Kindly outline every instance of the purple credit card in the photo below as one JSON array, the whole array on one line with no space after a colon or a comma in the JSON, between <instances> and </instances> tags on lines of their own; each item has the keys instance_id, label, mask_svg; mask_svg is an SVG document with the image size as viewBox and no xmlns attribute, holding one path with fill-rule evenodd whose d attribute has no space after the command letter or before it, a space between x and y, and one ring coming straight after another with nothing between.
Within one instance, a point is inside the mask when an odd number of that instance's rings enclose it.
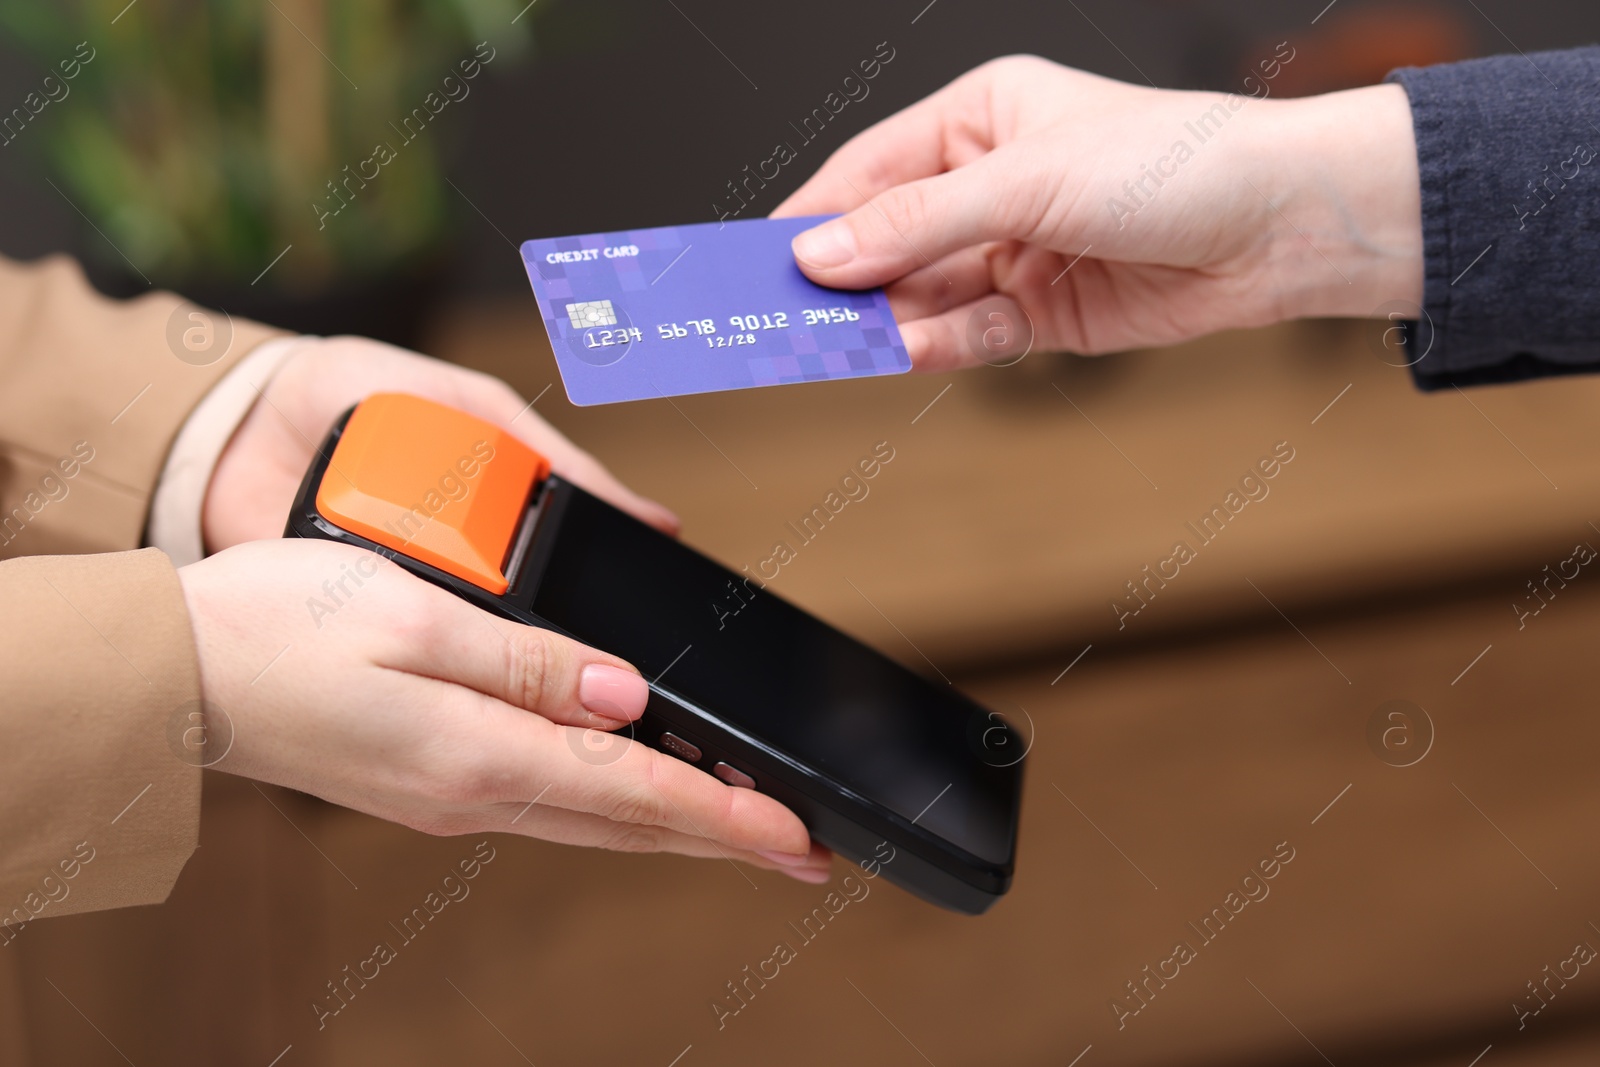
<instances>
[{"instance_id":1,"label":"purple credit card","mask_svg":"<svg viewBox=\"0 0 1600 1067\"><path fill-rule=\"evenodd\" d=\"M910 370L910 362L883 291L829 290L808 280L795 265L789 242L824 217L742 220L525 241L520 249L570 400L581 406L774 385L901 373Z\"/></svg>"}]
</instances>

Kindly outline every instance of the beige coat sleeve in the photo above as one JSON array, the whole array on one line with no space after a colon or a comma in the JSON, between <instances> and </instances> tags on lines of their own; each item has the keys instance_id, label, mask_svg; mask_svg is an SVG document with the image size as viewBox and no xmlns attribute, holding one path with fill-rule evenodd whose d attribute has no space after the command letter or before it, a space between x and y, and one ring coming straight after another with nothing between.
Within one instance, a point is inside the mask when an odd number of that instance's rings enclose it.
<instances>
[{"instance_id":1,"label":"beige coat sleeve","mask_svg":"<svg viewBox=\"0 0 1600 1067\"><path fill-rule=\"evenodd\" d=\"M189 411L245 352L277 334L266 328L195 308L164 292L120 303L98 297L68 259L21 264L0 257L0 735L0 943L24 934L31 919L163 900L197 841L200 772L174 754L168 730L180 734L201 694L193 638L176 573L161 552L138 549L150 500L168 449Z\"/></svg>"}]
</instances>

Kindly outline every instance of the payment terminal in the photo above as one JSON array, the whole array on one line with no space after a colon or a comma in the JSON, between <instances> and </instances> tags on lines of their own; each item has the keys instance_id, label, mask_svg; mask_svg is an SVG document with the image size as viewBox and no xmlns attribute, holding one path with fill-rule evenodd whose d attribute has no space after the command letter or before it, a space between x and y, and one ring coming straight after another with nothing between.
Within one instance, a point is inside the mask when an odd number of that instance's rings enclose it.
<instances>
[{"instance_id":1,"label":"payment terminal","mask_svg":"<svg viewBox=\"0 0 1600 1067\"><path fill-rule=\"evenodd\" d=\"M932 903L967 914L982 913L1010 887L1014 867L1023 759L1028 741L1012 725L947 685L920 676L787 602L771 591L628 515L551 471L550 463L506 430L435 402L399 393L370 396L337 422L308 470L289 517L286 536L325 538L367 549L499 616L555 631L632 662L651 683L647 711L623 735L690 763L734 788L759 789L794 810L819 842L852 861L876 863L884 877ZM733 589L746 604L733 616L722 608Z\"/></svg>"}]
</instances>

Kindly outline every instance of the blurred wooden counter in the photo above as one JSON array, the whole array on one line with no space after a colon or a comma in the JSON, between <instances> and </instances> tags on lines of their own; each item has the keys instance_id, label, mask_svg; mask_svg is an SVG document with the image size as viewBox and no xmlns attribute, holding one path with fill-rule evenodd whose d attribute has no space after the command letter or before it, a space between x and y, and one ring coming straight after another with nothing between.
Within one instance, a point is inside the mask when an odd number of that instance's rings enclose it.
<instances>
[{"instance_id":1,"label":"blurred wooden counter","mask_svg":"<svg viewBox=\"0 0 1600 1067\"><path fill-rule=\"evenodd\" d=\"M1145 637L1287 615L1361 602L1400 603L1422 591L1499 578L1509 603L1544 566L1566 558L1600 518L1600 437L1593 433L1600 382L1573 378L1488 390L1420 395L1404 370L1380 362L1369 324L1316 322L1211 338L1181 348L1091 360L1035 354L1013 368L808 385L581 409L567 403L531 300L461 309L442 325L433 352L503 376L539 402L535 409L609 464L625 480L680 512L688 541L736 568L758 566L779 540L797 548L773 588L926 672L923 655L945 673L998 660L1074 654L1092 641L1101 649ZM894 461L810 543L803 546L792 529L881 440L895 448ZM1206 546L1190 531L1278 442L1288 442L1296 457ZM1112 601L1138 606L1126 587L1168 558L1181 538L1197 553L1120 632Z\"/></svg>"}]
</instances>

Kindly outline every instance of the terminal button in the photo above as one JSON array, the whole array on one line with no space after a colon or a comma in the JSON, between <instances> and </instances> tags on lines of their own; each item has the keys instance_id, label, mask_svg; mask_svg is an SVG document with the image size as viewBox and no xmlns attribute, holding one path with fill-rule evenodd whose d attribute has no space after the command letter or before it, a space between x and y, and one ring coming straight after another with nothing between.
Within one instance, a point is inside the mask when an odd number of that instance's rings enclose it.
<instances>
[{"instance_id":1,"label":"terminal button","mask_svg":"<svg viewBox=\"0 0 1600 1067\"><path fill-rule=\"evenodd\" d=\"M755 789L755 781L751 776L733 767L725 762L717 762L713 768L713 774L727 784L737 787L751 789Z\"/></svg>"},{"instance_id":2,"label":"terminal button","mask_svg":"<svg viewBox=\"0 0 1600 1067\"><path fill-rule=\"evenodd\" d=\"M702 756L701 750L696 746L669 732L661 734L660 742L662 749L688 762L698 762Z\"/></svg>"}]
</instances>

